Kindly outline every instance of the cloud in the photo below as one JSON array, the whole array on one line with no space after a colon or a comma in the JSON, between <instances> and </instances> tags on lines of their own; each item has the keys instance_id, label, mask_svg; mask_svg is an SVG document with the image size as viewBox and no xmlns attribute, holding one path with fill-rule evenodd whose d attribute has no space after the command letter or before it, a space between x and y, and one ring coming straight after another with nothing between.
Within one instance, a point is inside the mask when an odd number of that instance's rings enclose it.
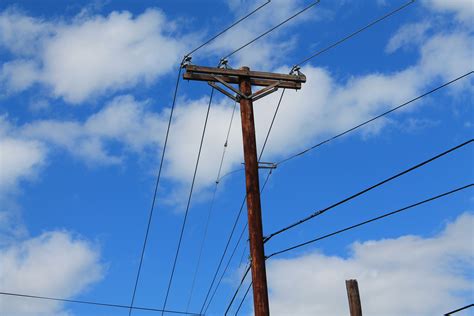
<instances>
[{"instance_id":1,"label":"cloud","mask_svg":"<svg viewBox=\"0 0 474 316\"><path fill-rule=\"evenodd\" d=\"M424 32L431 24L423 22L419 25L407 26L393 36L388 46L392 51L409 44L416 48L418 59L410 65L397 71L384 73L378 72L353 76L341 81L329 69L308 64L302 69L308 79L301 91L286 91L283 102L263 159L273 161L303 148L327 136L338 133L409 99L418 95L439 82L450 80L465 73L472 65L473 40L470 33L456 27L430 33ZM147 100L138 100L129 94L115 98L97 112L82 120L38 120L16 127L16 133L23 141L36 142L63 149L90 165L108 165L121 164L129 155L150 153L155 158L162 148L167 121L170 109L166 108L159 112L152 111ZM208 101L207 97L196 99L184 97L178 101L171 131L168 151L166 157L164 174L177 188L175 193L187 189L192 176ZM43 41L48 45L70 41L75 48L75 41L90 33L89 29L94 26L99 34L107 34L124 26L130 26L130 36L124 36L125 42L137 35L131 31L137 29L142 31L143 39L137 43L145 42L148 20L156 15L158 27L164 18L157 10L149 10L136 18L127 13L112 13L108 17L88 16L66 25L58 22L54 25L61 26L48 41ZM203 189L214 182L234 103L217 95L211 110L198 173L196 190ZM255 107L257 142L261 147L280 94L276 93L257 102ZM237 107L222 174L240 166L242 159L242 145L239 118ZM246 30L251 34L258 28L252 28L253 23L263 28L296 9L297 3L285 2L276 13L266 13L265 9L255 15L254 22L245 23ZM406 32L412 27L419 28L419 35L414 42L407 41ZM467 79L455 85L461 94L473 84ZM365 133L375 134L383 129L387 121L379 121L376 127ZM211 46L218 51L226 40L225 36ZM103 42L117 49L123 42L118 38L116 43ZM109 71L101 66L97 68L100 77ZM288 66L275 71L288 72ZM22 78L15 86L21 86ZM284 117L284 125L280 120ZM117 37L111 36L111 41ZM182 197L175 194L177 199Z\"/></svg>"},{"instance_id":2,"label":"cloud","mask_svg":"<svg viewBox=\"0 0 474 316\"><path fill-rule=\"evenodd\" d=\"M272 0L270 4L260 10L242 23L237 25L212 42L207 46L203 48L202 55L206 54L218 59L223 57L285 20L299 11L310 3L302 1ZM276 66L282 59L282 57L286 55L296 47L296 37L291 35L289 31L293 27L303 22L312 21L321 18L322 12L321 8L317 5L274 31L268 35L251 44L250 48L242 50L230 58L229 64L236 68L240 65L245 65L253 68L258 66L259 69L267 69ZM255 8L266 1L258 1L257 5L255 1L241 0L232 0L227 2L236 19L245 15L251 8Z\"/></svg>"},{"instance_id":3,"label":"cloud","mask_svg":"<svg viewBox=\"0 0 474 316\"><path fill-rule=\"evenodd\" d=\"M474 217L471 213L465 213L446 226L445 230L436 236L428 238L416 236L404 236L394 239L386 239L375 241L357 242L351 245L349 257L328 256L320 252L313 252L295 258L271 260L268 264L268 275L272 315L347 315L348 310L347 296L345 290L344 280L353 278L358 279L364 315L396 316L403 315L429 316L449 311L454 307L466 305L472 294L472 282L468 272L474 268L474 252L472 228Z\"/></svg>"},{"instance_id":4,"label":"cloud","mask_svg":"<svg viewBox=\"0 0 474 316\"><path fill-rule=\"evenodd\" d=\"M11 134L11 128L5 117L0 117L0 167L0 201L3 200L2 196L9 192L14 191L21 180L30 180L35 177L38 171L45 163L46 153L45 147L39 142L35 140L29 140L18 138Z\"/></svg>"},{"instance_id":5,"label":"cloud","mask_svg":"<svg viewBox=\"0 0 474 316\"><path fill-rule=\"evenodd\" d=\"M10 9L0 13L0 45L11 51L14 56L20 57L4 64L0 77L8 89L15 92L27 89L34 83L39 83L48 88L53 97L59 97L71 103L80 103L92 97L132 87L139 83L149 84L161 75L165 74L174 68L184 52L183 38L177 34L174 22L167 19L163 13L156 9L150 9L139 15L135 16L128 12L112 12L107 16L81 15L70 21L45 22L40 19L26 16Z\"/></svg>"},{"instance_id":6,"label":"cloud","mask_svg":"<svg viewBox=\"0 0 474 316\"><path fill-rule=\"evenodd\" d=\"M472 18L474 18L474 6L471 0L452 0L448 1L442 0L423 0L424 5L434 11L450 13L456 14L457 19L464 22L472 23Z\"/></svg>"},{"instance_id":7,"label":"cloud","mask_svg":"<svg viewBox=\"0 0 474 316\"><path fill-rule=\"evenodd\" d=\"M453 79L465 73L471 66L471 37L466 34L455 34L433 35L419 47L419 60L407 68L390 73L375 73L351 77L342 83L328 69L307 65L301 70L307 75L307 81L301 91L286 91L263 160L274 161L330 135L336 134L414 97L442 81ZM194 100L184 100L178 104L171 131L167 157L166 175L170 178L187 184L192 175L207 106L208 98ZM212 183L216 176L217 169L233 107L232 101L225 100L214 102L211 110L199 168L197 176L197 183L203 185ZM280 93L276 93L256 102L255 113L257 140L258 146L262 145L276 106ZM242 146L240 124L240 118L237 112L231 132L229 144L223 170L224 174L234 168L239 167L242 160ZM460 94L471 86L469 80L457 84ZM379 125L372 132L381 131L387 121L379 121ZM286 68L277 71L286 72Z\"/></svg>"},{"instance_id":8,"label":"cloud","mask_svg":"<svg viewBox=\"0 0 474 316\"><path fill-rule=\"evenodd\" d=\"M328 69L308 65L302 68L308 79L301 91L286 91L284 98L263 159L273 161L303 148L324 137L338 133L418 95L436 83L452 79L464 73L471 65L471 37L464 33L444 33L430 36L418 47L419 59L413 65L391 73L374 73L350 77L347 81L340 82ZM96 113L83 120L39 120L17 127L17 134L29 141L37 141L67 150L76 157L92 165L103 164L120 164L128 155L150 153L156 158L163 145L165 131L170 109L166 108L160 112L153 112L149 106L149 101L140 101L129 95L114 98ZM171 129L164 175L175 184L176 200L181 198L180 192L187 189L193 172L208 102L208 97L197 99L182 99L178 101ZM217 97L212 105L196 182L196 190L203 189L212 184L215 180L226 135L233 109L233 102ZM262 145L280 94L276 93L258 101L255 106L255 115L258 146ZM242 146L239 111L237 106L222 174L240 166L242 160ZM379 121L375 129L368 131L372 134L382 131L387 121ZM471 86L469 79L457 85L460 93ZM287 67L277 71L287 72ZM284 125L280 120L284 117Z\"/></svg>"},{"instance_id":9,"label":"cloud","mask_svg":"<svg viewBox=\"0 0 474 316\"><path fill-rule=\"evenodd\" d=\"M82 122L77 120L66 121L58 120L42 120L34 121L23 126L17 127L17 133L26 139L37 140L55 147L65 149L73 155L85 161L89 164L101 164L106 165L122 163L122 156L129 152L136 153L142 152L145 148L154 146L154 150L158 150L164 130L164 125L160 116L147 110L148 102L139 102L129 95L115 98L105 105L103 109L92 115ZM113 150L114 144L119 144L119 150Z\"/></svg>"},{"instance_id":10,"label":"cloud","mask_svg":"<svg viewBox=\"0 0 474 316\"><path fill-rule=\"evenodd\" d=\"M12 244L6 247L0 248L0 290L9 292L43 296L48 296L64 298L70 298L83 292L94 283L102 279L105 271L104 265L100 261L100 255L98 249L87 241L74 237L70 233L63 231L51 231L34 238ZM63 303L28 299L7 297L1 297L0 312L5 315L16 316L49 316L70 315L63 308Z\"/></svg>"},{"instance_id":11,"label":"cloud","mask_svg":"<svg viewBox=\"0 0 474 316\"><path fill-rule=\"evenodd\" d=\"M408 47L413 46L413 44L419 45L426 39L428 30L432 27L431 23L425 21L411 24L407 24L399 28L399 30L391 37L389 42L386 47L386 53L392 53L399 49Z\"/></svg>"}]
</instances>

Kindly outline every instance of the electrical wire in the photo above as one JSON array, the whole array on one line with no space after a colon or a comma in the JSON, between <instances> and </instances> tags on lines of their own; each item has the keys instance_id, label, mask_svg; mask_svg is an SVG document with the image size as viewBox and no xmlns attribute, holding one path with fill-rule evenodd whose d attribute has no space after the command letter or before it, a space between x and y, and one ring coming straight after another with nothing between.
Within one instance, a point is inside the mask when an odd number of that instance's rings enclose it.
<instances>
[{"instance_id":1,"label":"electrical wire","mask_svg":"<svg viewBox=\"0 0 474 316\"><path fill-rule=\"evenodd\" d=\"M142 267L145 252L153 216L155 205L158 188L161 177L162 169L167 146L170 129L176 102L176 99L179 86L182 68L180 65L179 69L174 92L173 99L164 142L159 168L156 180L152 202L150 210L142 249L138 268L134 286L131 302L129 312L129 316L132 314L133 307L137 290Z\"/></svg>"},{"instance_id":2,"label":"electrical wire","mask_svg":"<svg viewBox=\"0 0 474 316\"><path fill-rule=\"evenodd\" d=\"M227 132L219 167L216 179L212 197L210 205L205 224L204 232L203 237L201 241L199 253L198 260L194 274L190 292L188 299L186 310L188 310L193 296L194 291L195 283L200 267L204 245L207 239L207 234L210 221L214 207L215 200L218 187L220 183L220 177L228 143L232 125L237 104L235 101L229 125Z\"/></svg>"},{"instance_id":3,"label":"electrical wire","mask_svg":"<svg viewBox=\"0 0 474 316\"><path fill-rule=\"evenodd\" d=\"M433 93L460 80L473 74L474 70L464 74L435 88L416 97L404 103L389 110L378 115L355 126L323 141L306 149L302 151L292 155L276 163L279 166L284 163L297 157L301 156L314 149L332 141L351 132L360 128L367 124L391 113Z\"/></svg>"},{"instance_id":4,"label":"electrical wire","mask_svg":"<svg viewBox=\"0 0 474 316\"><path fill-rule=\"evenodd\" d=\"M251 264L250 261L247 267L235 292L226 310L224 315L227 315L238 293L245 280L245 279L249 272L251 268Z\"/></svg>"},{"instance_id":5,"label":"electrical wire","mask_svg":"<svg viewBox=\"0 0 474 316\"><path fill-rule=\"evenodd\" d=\"M474 184L470 184L466 185L432 197L418 202L402 208L362 222L328 234L296 245L276 252L266 257L267 260L275 256L304 246L345 232L367 224L402 212L421 205L438 199L472 187ZM230 308L237 294L240 289L243 282L243 278L242 280L234 294L234 295L226 311L226 315ZM245 293L235 314L236 316L239 311L250 289L251 283ZM454 312L460 311L467 308L472 307L473 306L468 306L463 308L449 313L444 315L449 315ZM244 277L244 279L248 272L248 270Z\"/></svg>"},{"instance_id":6,"label":"electrical wire","mask_svg":"<svg viewBox=\"0 0 474 316\"><path fill-rule=\"evenodd\" d=\"M345 228L323 236L295 245L273 253L265 258L267 259L310 244L339 234L356 228L367 224L372 222L377 221L396 214L424 204L438 199L472 187L474 184L470 183L471 184L466 185L438 195L432 197L416 203L410 205L394 211L381 215L351 226Z\"/></svg>"},{"instance_id":7,"label":"electrical wire","mask_svg":"<svg viewBox=\"0 0 474 316\"><path fill-rule=\"evenodd\" d=\"M339 234L356 228L381 219L406 211L410 209L421 205L441 198L472 187L474 184L473 183L454 189L418 202L402 208L362 222L331 233L325 235L284 249L273 253L265 258L266 260L278 255L304 246ZM244 280L242 278L241 282L235 292L232 299L227 308L226 315L239 291ZM236 316L239 311L249 291L252 284L252 282L247 289L243 297L235 314ZM450 315L449 313L445 315ZM246 275L245 273L244 279Z\"/></svg>"},{"instance_id":8,"label":"electrical wire","mask_svg":"<svg viewBox=\"0 0 474 316\"><path fill-rule=\"evenodd\" d=\"M459 149L472 143L474 139L470 139L439 154L400 172L373 185L346 198L323 209L314 212L308 216L296 222L276 231L265 238L265 242L267 242L273 237L291 229L327 212L328 211L353 199L362 195L374 189L387 183L400 177L434 161Z\"/></svg>"},{"instance_id":9,"label":"electrical wire","mask_svg":"<svg viewBox=\"0 0 474 316\"><path fill-rule=\"evenodd\" d=\"M166 310L144 307L139 307L135 306L135 307L117 304L106 303L91 301L75 300L58 298L42 296L30 295L16 293L6 292L0 292L0 295L7 296L25 298L44 300L61 302L87 305L91 305L105 307L114 308L129 309L145 311L156 312L163 312L175 314L190 315L201 315L201 314L171 310Z\"/></svg>"},{"instance_id":10,"label":"electrical wire","mask_svg":"<svg viewBox=\"0 0 474 316\"><path fill-rule=\"evenodd\" d=\"M405 106L409 104L441 89L459 80L472 74L472 70L471 72L467 73L441 85L415 98L396 107L360 124L348 130L322 142L296 155L294 155L281 161L276 164L278 166L283 163L298 156L302 155L314 148L318 147L333 140L367 124L372 121L383 116L388 114ZM275 235L272 234L267 237L265 241L267 241Z\"/></svg>"},{"instance_id":11,"label":"electrical wire","mask_svg":"<svg viewBox=\"0 0 474 316\"><path fill-rule=\"evenodd\" d=\"M214 274L212 279L211 284L208 290L203 304L201 308L200 313L202 313L205 307L211 291L224 259L233 236L236 227L240 218L246 199L246 195L245 195L235 220L230 234L216 270ZM278 102L268 130L265 139L264 143L259 154L258 161L260 161L265 149L271 132L277 115L279 111L280 107L286 89L283 89ZM264 189L272 173L270 168L270 171L262 187L262 191ZM213 297L218 288L218 284L212 296ZM237 242L236 248L240 242L241 237ZM210 305L210 301L207 305L206 310ZM221 281L224 273L218 283L219 285ZM244 231L246 227L242 230ZM229 261L230 262L232 256Z\"/></svg>"},{"instance_id":12,"label":"electrical wire","mask_svg":"<svg viewBox=\"0 0 474 316\"><path fill-rule=\"evenodd\" d=\"M248 286L246 291L240 302L238 307L234 315L238 315L239 312L252 286L253 282L250 282L249 286Z\"/></svg>"},{"instance_id":13,"label":"electrical wire","mask_svg":"<svg viewBox=\"0 0 474 316\"><path fill-rule=\"evenodd\" d=\"M456 313L472 307L474 307L474 304L471 304L467 305L463 307L447 313L443 315L445 316L449 316Z\"/></svg>"},{"instance_id":14,"label":"electrical wire","mask_svg":"<svg viewBox=\"0 0 474 316\"><path fill-rule=\"evenodd\" d=\"M208 298L211 291L213 287L222 264L233 236L235 229L237 225L244 206L245 205L246 195L245 196L242 202L239 210L230 233L225 247L218 264L217 269L216 269L214 274L210 285L208 289L203 303L200 310L200 313L202 313L207 303Z\"/></svg>"},{"instance_id":15,"label":"electrical wire","mask_svg":"<svg viewBox=\"0 0 474 316\"><path fill-rule=\"evenodd\" d=\"M207 306L204 310L204 314L206 314L208 308L209 308L212 301L224 277L229 267L233 257L238 247L241 242L248 225L248 223L245 223L240 235L234 248L220 277L212 295ZM272 169L270 169L260 191L261 195L263 193L266 186L272 173Z\"/></svg>"},{"instance_id":16,"label":"electrical wire","mask_svg":"<svg viewBox=\"0 0 474 316\"><path fill-rule=\"evenodd\" d=\"M266 0L268 1L264 3L259 6L243 17L236 21L232 24L202 44L187 54L185 56L189 56L195 52L211 42L218 37L229 30L258 11L267 5L272 1L270 0Z\"/></svg>"},{"instance_id":17,"label":"electrical wire","mask_svg":"<svg viewBox=\"0 0 474 316\"><path fill-rule=\"evenodd\" d=\"M324 48L316 52L304 59L295 65L301 66L310 60L326 52L334 47L339 45L344 42L361 33L373 26L404 9L416 1L412 0L403 5L371 22L365 26L344 37Z\"/></svg>"},{"instance_id":18,"label":"electrical wire","mask_svg":"<svg viewBox=\"0 0 474 316\"><path fill-rule=\"evenodd\" d=\"M299 15L316 5L319 4L320 0L317 0L304 8L285 20L276 25L245 44L236 49L221 59L221 60L225 60L227 59L244 48L250 45L256 41L270 33L281 26L285 24Z\"/></svg>"},{"instance_id":19,"label":"electrical wire","mask_svg":"<svg viewBox=\"0 0 474 316\"><path fill-rule=\"evenodd\" d=\"M179 254L186 223L194 187L202 149L203 144L206 130L211 106L214 93L214 88L212 88L207 109L203 130L201 137L199 149L192 180L186 208L184 217L180 233L180 235L176 252L170 277L163 306L165 310L167 302L175 270Z\"/></svg>"},{"instance_id":20,"label":"electrical wire","mask_svg":"<svg viewBox=\"0 0 474 316\"><path fill-rule=\"evenodd\" d=\"M246 224L240 235L235 247L231 254L227 263L217 283L206 307L204 310L204 314L206 314L208 309L210 306L214 298L225 275L230 265L230 263L240 243L245 231L246 231L247 225L248 224Z\"/></svg>"},{"instance_id":21,"label":"electrical wire","mask_svg":"<svg viewBox=\"0 0 474 316\"><path fill-rule=\"evenodd\" d=\"M280 165L286 162L304 154L316 148L336 139L365 125L371 122L389 114L405 106L431 94L465 77L472 75L473 71L464 74L431 90L400 105L355 126L328 139L327 139L300 152L292 155L276 163L276 165ZM359 33L365 30L369 27L392 15L397 12L406 7L409 3L391 12L371 23L369 25L334 43L314 54L311 58L313 58L331 49ZM222 178L226 177L233 174L244 170L244 168L240 168L231 171L222 176ZM302 61L301 64L306 61Z\"/></svg>"}]
</instances>

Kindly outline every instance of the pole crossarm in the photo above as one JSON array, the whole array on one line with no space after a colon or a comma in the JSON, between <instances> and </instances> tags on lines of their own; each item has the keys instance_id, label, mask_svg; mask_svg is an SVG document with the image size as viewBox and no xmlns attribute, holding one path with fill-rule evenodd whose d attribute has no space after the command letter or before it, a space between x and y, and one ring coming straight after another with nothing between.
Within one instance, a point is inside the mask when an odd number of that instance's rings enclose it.
<instances>
[{"instance_id":1,"label":"pole crossarm","mask_svg":"<svg viewBox=\"0 0 474 316\"><path fill-rule=\"evenodd\" d=\"M306 76L300 73L296 74L284 74L236 69L217 68L191 65L186 65L186 71L183 75L183 78L187 80L192 80L223 83L224 82L230 84L238 84L240 77L249 77L252 86L260 86L267 87L271 86L272 88L301 89L301 84L306 82Z\"/></svg>"}]
</instances>

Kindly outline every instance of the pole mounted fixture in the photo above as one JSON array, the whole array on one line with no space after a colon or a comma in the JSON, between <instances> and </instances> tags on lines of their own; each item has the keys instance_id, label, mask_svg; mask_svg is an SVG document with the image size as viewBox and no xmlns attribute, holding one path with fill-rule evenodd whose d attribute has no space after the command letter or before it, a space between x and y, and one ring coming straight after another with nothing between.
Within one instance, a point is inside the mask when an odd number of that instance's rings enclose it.
<instances>
[{"instance_id":1,"label":"pole mounted fixture","mask_svg":"<svg viewBox=\"0 0 474 316\"><path fill-rule=\"evenodd\" d=\"M255 71L251 71L245 67L242 69L231 69L228 65L228 60L222 59L217 68L199 66L188 64L184 65L186 71L182 78L189 80L206 81L214 88L235 101L239 102L242 98L244 99L257 100L276 91L280 88L301 90L301 84L306 82L306 76L300 72L299 67L293 68L291 74L283 74ZM249 78L251 85L265 87L260 90L252 94L246 94L230 84L239 84L240 78ZM220 83L222 86L217 85Z\"/></svg>"},{"instance_id":2,"label":"pole mounted fixture","mask_svg":"<svg viewBox=\"0 0 474 316\"><path fill-rule=\"evenodd\" d=\"M254 305L255 316L270 316L266 273L263 231L260 196L259 173L259 168L265 168L272 169L276 167L274 163L265 163L259 162L257 157L253 102L276 91L280 88L298 90L306 80L305 75L301 73L299 67L293 67L291 74L283 74L255 71L251 71L247 66L239 69L230 69L227 60L223 59L216 68L192 65L189 61L183 62L184 71L183 78L188 80L205 81L214 88L233 100L240 103L244 157L245 165L248 219ZM252 94L252 86L264 87ZM236 83L238 87L231 85Z\"/></svg>"}]
</instances>

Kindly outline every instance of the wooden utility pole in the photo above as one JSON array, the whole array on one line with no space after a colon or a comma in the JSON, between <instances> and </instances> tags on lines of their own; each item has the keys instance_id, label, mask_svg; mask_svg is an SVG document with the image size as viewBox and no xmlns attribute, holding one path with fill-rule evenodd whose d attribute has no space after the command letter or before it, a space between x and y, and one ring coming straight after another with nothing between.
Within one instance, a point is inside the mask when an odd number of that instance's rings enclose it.
<instances>
[{"instance_id":1,"label":"wooden utility pole","mask_svg":"<svg viewBox=\"0 0 474 316\"><path fill-rule=\"evenodd\" d=\"M362 316L362 311L359 292L358 284L357 280L353 279L354 280L346 280L346 286L349 304L350 314L350 316Z\"/></svg>"},{"instance_id":2,"label":"wooden utility pole","mask_svg":"<svg viewBox=\"0 0 474 316\"><path fill-rule=\"evenodd\" d=\"M269 315L269 308L267 284L264 249L260 194L259 176L257 155L255 129L254 118L253 103L251 99L240 98L240 104L243 144L245 166L248 218L248 225L250 245L250 252L252 260L252 275L254 299L254 309L256 315ZM246 95L251 95L252 91L249 77L240 77L240 92ZM242 70L249 70L249 68L243 66Z\"/></svg>"},{"instance_id":3,"label":"wooden utility pole","mask_svg":"<svg viewBox=\"0 0 474 316\"><path fill-rule=\"evenodd\" d=\"M261 211L259 176L259 164L257 156L257 152L253 105L253 101L261 98L281 88L294 89L301 89L301 83L306 82L306 77L300 73L298 69L295 70L296 74L281 74L251 71L247 66L238 70L223 68L215 68L186 65L186 71L183 75L184 79L206 81L213 87L232 99L240 103L243 144L245 167L249 234L254 304L254 311L256 316L270 316L265 262L262 218ZM252 85L265 87L252 94ZM238 89L230 84L238 84ZM217 85L219 82L222 86Z\"/></svg>"}]
</instances>

